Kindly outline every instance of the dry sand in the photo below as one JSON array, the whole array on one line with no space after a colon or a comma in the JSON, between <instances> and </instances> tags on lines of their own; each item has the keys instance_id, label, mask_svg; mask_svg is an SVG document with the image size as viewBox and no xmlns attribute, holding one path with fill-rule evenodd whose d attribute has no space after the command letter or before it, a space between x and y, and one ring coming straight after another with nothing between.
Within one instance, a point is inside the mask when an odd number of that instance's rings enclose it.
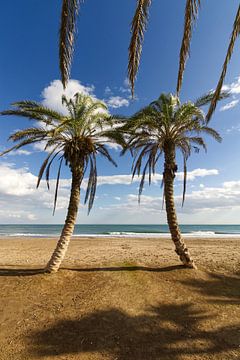
<instances>
[{"instance_id":1,"label":"dry sand","mask_svg":"<svg viewBox=\"0 0 240 360\"><path fill-rule=\"evenodd\" d=\"M83 360L227 360L240 359L240 239L187 239L186 241L199 268L195 270L186 269L180 265L170 240L163 239L89 238L73 239L61 270L56 274L50 275L40 274L33 269L44 267L56 243L56 239L33 239L8 238L0 240L0 286L1 290L0 313L0 360L52 359Z\"/></svg>"},{"instance_id":2,"label":"dry sand","mask_svg":"<svg viewBox=\"0 0 240 360\"><path fill-rule=\"evenodd\" d=\"M97 267L130 263L147 266L163 267L169 265L179 265L178 258L174 250L174 245L170 239L136 238L95 238L73 238L62 266L68 268L81 267ZM186 242L197 265L201 269L223 272L228 271L233 273L240 270L240 239L209 238L205 239L193 238L194 239L187 238ZM57 239L37 238L26 238L8 237L0 239L0 248L1 252L0 261L0 266L15 267L13 266L32 267L44 267L56 245Z\"/></svg>"}]
</instances>

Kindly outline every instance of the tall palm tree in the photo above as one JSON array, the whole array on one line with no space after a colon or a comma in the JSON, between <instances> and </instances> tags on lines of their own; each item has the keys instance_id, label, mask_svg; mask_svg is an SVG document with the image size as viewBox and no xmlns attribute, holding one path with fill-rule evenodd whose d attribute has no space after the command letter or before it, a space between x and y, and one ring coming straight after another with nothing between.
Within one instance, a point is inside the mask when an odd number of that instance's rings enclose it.
<instances>
[{"instance_id":1,"label":"tall palm tree","mask_svg":"<svg viewBox=\"0 0 240 360\"><path fill-rule=\"evenodd\" d=\"M56 247L46 267L46 272L54 272L58 270L67 250L74 228L76 222L80 197L80 189L84 175L89 172L88 184L85 197L85 203L88 202L88 211L91 210L95 196L97 180L97 155L100 154L116 166L106 146L106 141L108 140L121 142L121 134L111 129L112 125L112 120L108 114L106 105L100 101L96 101L89 96L78 94L69 100L63 95L62 100L68 111L68 115L64 115L33 101L25 101L17 102L13 104L15 108L11 110L3 111L1 115L14 115L36 120L38 122L37 126L17 131L11 135L9 139L17 143L14 146L3 152L2 155L30 144L44 141L48 154L41 167L39 172L37 186L38 187L45 171L47 185L49 189L49 178L51 165L55 159L60 158L59 166L56 184L54 204L54 212L56 207L57 197L61 166L63 161L69 166L72 177L70 198L66 220Z\"/></svg>"},{"instance_id":2,"label":"tall palm tree","mask_svg":"<svg viewBox=\"0 0 240 360\"><path fill-rule=\"evenodd\" d=\"M205 95L198 99L195 103L189 102L180 105L179 98L170 94L162 94L158 99L132 116L121 129L128 135L128 139L127 148L123 150L123 153L130 149L134 157L132 169L133 173L133 177L142 173L139 189L139 202L143 187L147 171L150 183L160 157L164 156L164 167L163 176L164 196L166 207L167 219L172 239L175 245L175 250L184 264L189 267L195 267L194 262L183 240L178 223L174 200L174 179L177 171L176 154L177 149L182 154L184 162L184 168L183 205L186 191L187 167L187 161L193 150L198 151L201 147L206 150L206 144L200 134L205 133L211 136L215 139L220 142L222 137L213 129L206 125L205 117L200 107L207 104L212 98L212 94Z\"/></svg>"}]
</instances>

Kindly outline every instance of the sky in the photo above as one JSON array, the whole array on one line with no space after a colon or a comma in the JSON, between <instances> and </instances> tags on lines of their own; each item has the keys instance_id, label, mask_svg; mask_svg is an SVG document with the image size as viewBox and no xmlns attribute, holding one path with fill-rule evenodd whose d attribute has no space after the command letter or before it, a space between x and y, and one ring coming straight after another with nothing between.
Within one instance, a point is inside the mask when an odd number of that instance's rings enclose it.
<instances>
[{"instance_id":1,"label":"sky","mask_svg":"<svg viewBox=\"0 0 240 360\"><path fill-rule=\"evenodd\" d=\"M150 12L149 23L144 43L141 63L136 83L136 97L132 100L126 78L131 19L134 12L136 0L85 0L81 5L71 78L66 89L66 95L70 97L77 92L87 93L105 101L111 113L116 114L130 115L159 97L161 93L175 92L178 68L178 60L183 28L185 0L153 0ZM1 41L0 74L0 110L9 109L12 102L20 100L35 100L60 111L64 110L61 105L62 88L58 64L58 37L61 7L61 0L22 0L2 3L0 27ZM188 180L185 206L181 208L182 178L182 158L177 157L179 168L175 183L176 204L180 224L239 224L240 200L240 170L239 165L240 143L240 65L239 61L240 43L238 39L228 70L224 87L231 92L231 97L219 104L210 124L222 135L224 141L220 144L207 137L208 151L192 155L188 162ZM57 210L53 218L52 213L57 163L51 174L51 184L49 192L44 182L36 190L36 182L39 169L46 155L41 143L10 154L0 159L0 223L5 224L27 223L32 224L54 224L63 223L66 215L71 180L68 167L62 170ZM77 223L91 224L151 224L166 223L165 212L162 208L161 176L164 162L160 160L152 186L145 184L140 206L137 200L139 178L131 179L131 156L119 157L119 149L113 147L110 152L118 164L117 169L102 159L98 158L98 185L94 207L88 217L86 208L81 201ZM216 86L221 70L239 1L212 0L203 2L192 40L190 57L187 64L180 98L182 102L195 99ZM15 130L29 126L29 119L1 116L0 121L0 150L12 146L6 139ZM82 199L86 188L86 178L82 187Z\"/></svg>"}]
</instances>

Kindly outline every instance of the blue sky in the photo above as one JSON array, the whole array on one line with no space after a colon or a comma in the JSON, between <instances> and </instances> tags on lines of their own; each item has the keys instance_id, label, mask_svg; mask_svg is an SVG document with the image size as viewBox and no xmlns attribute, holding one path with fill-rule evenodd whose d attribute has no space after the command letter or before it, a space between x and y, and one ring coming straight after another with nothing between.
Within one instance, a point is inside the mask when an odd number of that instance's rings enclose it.
<instances>
[{"instance_id":1,"label":"blue sky","mask_svg":"<svg viewBox=\"0 0 240 360\"><path fill-rule=\"evenodd\" d=\"M132 102L126 81L127 69L127 52L130 35L130 24L136 0L87 0L82 4L78 24L78 31L71 78L67 91L68 95L78 91L88 92L107 102L111 112L129 115L158 97L163 92L175 92L178 67L178 58L182 35L185 0L166 1L154 0L150 11L150 20L144 43L141 65L136 84L136 100ZM26 99L37 100L59 109L62 90L59 80L58 57L58 32L61 0L21 0L2 4L0 27L1 39L0 78L0 109L7 109L13 101ZM240 144L239 140L240 130L239 108L240 92L240 71L239 60L240 42L238 39L226 78L225 85L232 93L231 98L219 104L210 125L217 129L223 137L223 143L219 144L208 138L208 153L194 154L188 163L189 175L185 207L181 210L180 203L182 187L181 176L182 162L179 157L179 174L176 180L176 199L180 223L239 223L240 176L239 163ZM40 165L46 155L40 147L28 147L23 153L13 154L0 160L0 223L60 223L64 221L68 200L70 175L68 169L63 170L58 206L55 216L52 218L52 209L55 172L51 172L53 180L50 193L43 182L39 190L35 190L36 178ZM150 188L146 183L140 207L137 203L138 180L130 184L131 160L129 156L120 159L118 151L113 149L112 154L119 164L117 169L100 159L98 168L99 182L95 204L89 217L84 206L80 207L78 223L166 223L165 213L161 209L161 181L162 163L159 163L158 176ZM180 101L193 99L215 87L220 73L238 4L237 0L226 1L212 0L203 3L199 16L197 27L194 31L191 48L191 56L187 64ZM2 150L10 145L6 139L12 131L29 125L27 120L11 117L1 117L0 145Z\"/></svg>"}]
</instances>

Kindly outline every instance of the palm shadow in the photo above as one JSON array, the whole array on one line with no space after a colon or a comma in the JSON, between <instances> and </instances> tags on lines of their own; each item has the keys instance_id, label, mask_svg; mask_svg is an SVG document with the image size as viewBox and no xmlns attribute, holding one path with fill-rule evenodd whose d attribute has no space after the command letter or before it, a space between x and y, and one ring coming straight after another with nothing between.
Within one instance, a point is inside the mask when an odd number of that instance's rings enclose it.
<instances>
[{"instance_id":1,"label":"palm shadow","mask_svg":"<svg viewBox=\"0 0 240 360\"><path fill-rule=\"evenodd\" d=\"M46 271L45 270L44 268L27 268L29 269L21 268L0 268L0 277L3 276L7 277L16 276L30 276L42 274Z\"/></svg>"},{"instance_id":2,"label":"palm shadow","mask_svg":"<svg viewBox=\"0 0 240 360\"><path fill-rule=\"evenodd\" d=\"M110 356L115 359L122 360L179 360L187 356L216 356L223 353L233 356L225 359L235 358L239 350L240 332L240 326L231 326L214 330L202 330L201 323L210 319L209 315L196 310L192 304L168 305L161 305L147 309L144 315L132 316L118 309L112 309L96 311L76 320L60 320L47 328L39 331L31 331L28 335L31 353L39 358L51 356L65 356L77 354L78 358L84 353L94 353L95 355Z\"/></svg>"},{"instance_id":3,"label":"palm shadow","mask_svg":"<svg viewBox=\"0 0 240 360\"><path fill-rule=\"evenodd\" d=\"M140 266L128 266L96 267L92 268L88 267L84 268L68 267L64 267L60 268L60 271L65 270L80 272L107 272L130 271L135 271L158 272L165 272L177 270L182 269L188 269L183 265L173 265L175 266L170 266L159 268ZM45 272L45 268L7 268L3 267L5 268L0 268L0 277L3 276L29 276L41 274Z\"/></svg>"},{"instance_id":4,"label":"palm shadow","mask_svg":"<svg viewBox=\"0 0 240 360\"><path fill-rule=\"evenodd\" d=\"M211 298L207 300L210 302L222 304L240 304L240 277L236 276L223 275L211 273L208 273L209 278L208 280L198 279L190 279L180 282L183 284L194 289L198 292Z\"/></svg>"},{"instance_id":5,"label":"palm shadow","mask_svg":"<svg viewBox=\"0 0 240 360\"><path fill-rule=\"evenodd\" d=\"M186 266L182 265L177 265L162 267L158 267L138 266L129 266L125 265L127 266L118 266L98 267L85 267L87 268L68 267L60 268L63 270L68 270L80 272L109 272L128 271L136 271L157 272L166 272L183 269L188 269Z\"/></svg>"}]
</instances>

